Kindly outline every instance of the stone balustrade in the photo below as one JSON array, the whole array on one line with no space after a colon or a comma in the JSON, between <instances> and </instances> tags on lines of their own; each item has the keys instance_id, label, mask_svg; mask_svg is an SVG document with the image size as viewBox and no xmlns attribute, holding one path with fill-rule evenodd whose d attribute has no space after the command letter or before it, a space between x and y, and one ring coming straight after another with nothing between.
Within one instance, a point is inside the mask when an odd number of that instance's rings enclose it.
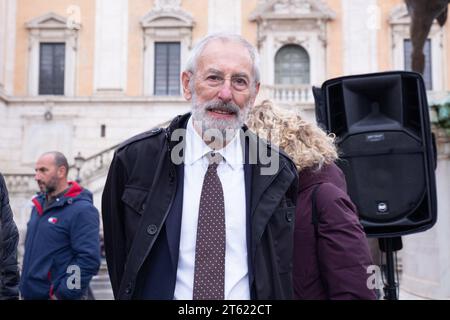
<instances>
[{"instance_id":1,"label":"stone balustrade","mask_svg":"<svg viewBox=\"0 0 450 320\"><path fill-rule=\"evenodd\" d=\"M287 103L310 103L314 101L312 91L311 85L265 85L261 88L264 96L276 102Z\"/></svg>"},{"instance_id":2,"label":"stone balustrade","mask_svg":"<svg viewBox=\"0 0 450 320\"><path fill-rule=\"evenodd\" d=\"M5 181L10 194L16 193L23 194L33 194L39 190L39 189L34 179L34 174L4 174Z\"/></svg>"}]
</instances>

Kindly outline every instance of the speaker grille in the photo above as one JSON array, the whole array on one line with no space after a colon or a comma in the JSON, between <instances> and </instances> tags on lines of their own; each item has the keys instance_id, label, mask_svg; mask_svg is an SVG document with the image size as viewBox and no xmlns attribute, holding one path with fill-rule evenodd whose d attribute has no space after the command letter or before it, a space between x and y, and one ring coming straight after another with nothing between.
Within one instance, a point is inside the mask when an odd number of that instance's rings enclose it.
<instances>
[{"instance_id":1,"label":"speaker grille","mask_svg":"<svg viewBox=\"0 0 450 320\"><path fill-rule=\"evenodd\" d=\"M423 149L420 142L405 132L381 132L377 131L351 135L339 143L343 161L341 161L340 165L347 179L349 193L359 210L360 217L372 222L391 221L410 215L420 204L426 191L426 183L424 173L425 166Z\"/></svg>"}]
</instances>

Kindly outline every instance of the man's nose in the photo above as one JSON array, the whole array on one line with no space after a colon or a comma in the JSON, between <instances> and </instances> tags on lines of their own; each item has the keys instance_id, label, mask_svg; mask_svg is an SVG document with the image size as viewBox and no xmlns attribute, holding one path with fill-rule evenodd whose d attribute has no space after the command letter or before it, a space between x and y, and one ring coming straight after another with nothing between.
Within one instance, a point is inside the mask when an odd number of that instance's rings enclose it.
<instances>
[{"instance_id":1,"label":"man's nose","mask_svg":"<svg viewBox=\"0 0 450 320\"><path fill-rule=\"evenodd\" d=\"M218 97L220 100L226 103L227 103L232 100L232 94L231 81L227 79L228 80L225 80L219 92Z\"/></svg>"},{"instance_id":2,"label":"man's nose","mask_svg":"<svg viewBox=\"0 0 450 320\"><path fill-rule=\"evenodd\" d=\"M34 179L37 181L40 179L40 174L37 172L36 171Z\"/></svg>"}]
</instances>

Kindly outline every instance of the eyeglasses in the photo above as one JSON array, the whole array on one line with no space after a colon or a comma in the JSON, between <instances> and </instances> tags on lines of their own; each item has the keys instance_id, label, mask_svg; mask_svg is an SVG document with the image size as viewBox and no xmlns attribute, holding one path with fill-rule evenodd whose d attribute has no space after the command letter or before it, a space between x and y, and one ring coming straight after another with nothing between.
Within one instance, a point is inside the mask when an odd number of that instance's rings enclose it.
<instances>
[{"instance_id":1,"label":"eyeglasses","mask_svg":"<svg viewBox=\"0 0 450 320\"><path fill-rule=\"evenodd\" d=\"M245 92L249 89L250 85L250 81L247 76L243 74L241 75L239 74L228 77L226 77L220 73L208 73L200 79L208 86L212 88L221 88L224 84L226 80L230 80L231 87L238 92Z\"/></svg>"}]
</instances>

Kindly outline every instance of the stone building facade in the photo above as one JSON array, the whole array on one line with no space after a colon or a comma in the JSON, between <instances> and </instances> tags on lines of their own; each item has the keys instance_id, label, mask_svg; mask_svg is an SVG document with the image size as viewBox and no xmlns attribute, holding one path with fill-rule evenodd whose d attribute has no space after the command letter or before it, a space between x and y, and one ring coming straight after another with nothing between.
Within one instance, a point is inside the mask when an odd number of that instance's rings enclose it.
<instances>
[{"instance_id":1,"label":"stone building facade","mask_svg":"<svg viewBox=\"0 0 450 320\"><path fill-rule=\"evenodd\" d=\"M258 48L261 58L262 85L259 100L269 98L282 107L301 113L310 120L315 119L311 86L320 86L326 79L351 74L407 69L409 42L409 16L402 0L57 0L0 0L0 171L6 175L17 222L23 236L29 215L30 199L37 188L33 180L34 162L43 151L61 150L74 166L77 154L85 159L82 168L73 168L71 175L81 177L83 184L93 191L96 205L100 208L100 198L109 163L116 145L130 136L165 123L175 115L188 111L190 106L182 97L178 73L182 70L192 46L203 36L212 32L228 31L241 34ZM405 237L403 254L404 286L416 294L431 298L450 298L450 256L446 247L450 232L450 220L444 217L449 210L448 196L449 184L449 144L447 136L441 136L439 141L438 192L440 218L437 227L422 234ZM444 28L433 25L426 48L427 64L426 76L429 100L437 100L450 92L450 22ZM440 278L447 273L446 281Z\"/></svg>"}]
</instances>

